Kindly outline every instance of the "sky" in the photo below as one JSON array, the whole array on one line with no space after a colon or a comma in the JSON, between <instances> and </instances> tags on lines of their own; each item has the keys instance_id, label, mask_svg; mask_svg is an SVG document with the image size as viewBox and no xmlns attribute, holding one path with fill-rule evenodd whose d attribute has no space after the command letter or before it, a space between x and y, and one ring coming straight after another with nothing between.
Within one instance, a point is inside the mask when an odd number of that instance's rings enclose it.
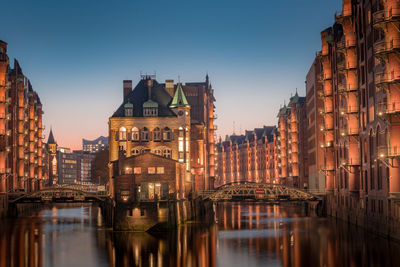
<instances>
[{"instance_id":1,"label":"sky","mask_svg":"<svg viewBox=\"0 0 400 267\"><path fill-rule=\"evenodd\" d=\"M108 136L108 119L122 102L122 81L126 79L133 80L134 86L140 79L140 74L156 74L157 80L162 83L167 79L184 82L204 81L207 72L215 92L218 134L223 136L266 125L276 125L278 108L298 89L299 95L305 95L305 77L315 57L315 53L320 50L320 32L334 23L334 13L341 10L341 0L292 0L282 1L248 0L244 1L228 0L143 1L129 0L106 1L100 0L25 0L15 1L6 1L1 4L0 29L0 40L7 41L9 58L17 58L24 72L41 98L43 104L46 139L51 127L59 146L82 149L82 138L94 139L101 135Z\"/></svg>"}]
</instances>

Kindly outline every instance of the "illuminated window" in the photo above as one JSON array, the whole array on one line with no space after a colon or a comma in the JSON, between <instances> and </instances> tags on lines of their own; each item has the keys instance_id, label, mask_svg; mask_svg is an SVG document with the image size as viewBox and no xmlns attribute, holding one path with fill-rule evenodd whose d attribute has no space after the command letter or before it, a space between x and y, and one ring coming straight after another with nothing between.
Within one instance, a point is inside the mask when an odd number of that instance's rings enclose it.
<instances>
[{"instance_id":1,"label":"illuminated window","mask_svg":"<svg viewBox=\"0 0 400 267\"><path fill-rule=\"evenodd\" d=\"M179 147L178 151L181 152L183 151L183 140L179 140ZM179 139L181 138L180 136Z\"/></svg>"},{"instance_id":2,"label":"illuminated window","mask_svg":"<svg viewBox=\"0 0 400 267\"><path fill-rule=\"evenodd\" d=\"M127 138L126 132L126 128L125 127L121 127L119 131L119 140L126 140Z\"/></svg>"},{"instance_id":3,"label":"illuminated window","mask_svg":"<svg viewBox=\"0 0 400 267\"><path fill-rule=\"evenodd\" d=\"M128 167L126 167L125 170L125 174L132 174L132 168Z\"/></svg>"},{"instance_id":4,"label":"illuminated window","mask_svg":"<svg viewBox=\"0 0 400 267\"><path fill-rule=\"evenodd\" d=\"M154 167L148 167L148 174L155 174L156 172L156 168Z\"/></svg>"},{"instance_id":5,"label":"illuminated window","mask_svg":"<svg viewBox=\"0 0 400 267\"><path fill-rule=\"evenodd\" d=\"M135 127L132 129L132 141L139 141L139 129Z\"/></svg>"},{"instance_id":6,"label":"illuminated window","mask_svg":"<svg viewBox=\"0 0 400 267\"><path fill-rule=\"evenodd\" d=\"M166 141L170 141L171 139L171 131L167 126L165 129L164 127L163 134L163 140Z\"/></svg>"},{"instance_id":7,"label":"illuminated window","mask_svg":"<svg viewBox=\"0 0 400 267\"><path fill-rule=\"evenodd\" d=\"M134 170L134 174L141 174L141 167L135 167Z\"/></svg>"},{"instance_id":8,"label":"illuminated window","mask_svg":"<svg viewBox=\"0 0 400 267\"><path fill-rule=\"evenodd\" d=\"M162 150L158 149L154 149L153 151L153 155L154 154L161 156L162 156Z\"/></svg>"},{"instance_id":9,"label":"illuminated window","mask_svg":"<svg viewBox=\"0 0 400 267\"><path fill-rule=\"evenodd\" d=\"M164 174L164 167L157 167L157 174Z\"/></svg>"}]
</instances>

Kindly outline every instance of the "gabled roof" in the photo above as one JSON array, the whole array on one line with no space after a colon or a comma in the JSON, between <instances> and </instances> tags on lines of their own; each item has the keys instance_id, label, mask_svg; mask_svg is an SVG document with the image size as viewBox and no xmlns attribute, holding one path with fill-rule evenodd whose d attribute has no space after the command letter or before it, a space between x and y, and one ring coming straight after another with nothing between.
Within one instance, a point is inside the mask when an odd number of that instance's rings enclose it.
<instances>
[{"instance_id":1,"label":"gabled roof","mask_svg":"<svg viewBox=\"0 0 400 267\"><path fill-rule=\"evenodd\" d=\"M178 83L178 85L171 103L169 107L171 108L182 107L190 107L182 88L181 83Z\"/></svg>"},{"instance_id":2,"label":"gabled roof","mask_svg":"<svg viewBox=\"0 0 400 267\"><path fill-rule=\"evenodd\" d=\"M124 106L125 104L129 103L133 104L133 117L143 117L143 104L149 100L148 93L147 80L142 78L136 86L129 94L124 101L118 108L112 116L113 117L125 117ZM152 80L153 84L151 90L151 100L158 104L158 117L162 117L177 116L169 107L172 98L165 89L163 85L158 83L156 80Z\"/></svg>"}]
</instances>

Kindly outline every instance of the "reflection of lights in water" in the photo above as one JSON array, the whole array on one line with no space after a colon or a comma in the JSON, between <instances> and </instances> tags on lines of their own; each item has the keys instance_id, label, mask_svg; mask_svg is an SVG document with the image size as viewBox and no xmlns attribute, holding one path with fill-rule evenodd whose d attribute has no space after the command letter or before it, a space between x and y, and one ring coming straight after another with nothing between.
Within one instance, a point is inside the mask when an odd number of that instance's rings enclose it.
<instances>
[{"instance_id":1,"label":"reflection of lights in water","mask_svg":"<svg viewBox=\"0 0 400 267\"><path fill-rule=\"evenodd\" d=\"M294 240L293 231L291 231L290 234L290 245L293 246L294 244Z\"/></svg>"},{"instance_id":2,"label":"reflection of lights in water","mask_svg":"<svg viewBox=\"0 0 400 267\"><path fill-rule=\"evenodd\" d=\"M139 254L139 248L137 244L135 244L134 247L135 263L136 266L139 266L139 259L140 261Z\"/></svg>"},{"instance_id":3,"label":"reflection of lights in water","mask_svg":"<svg viewBox=\"0 0 400 267\"><path fill-rule=\"evenodd\" d=\"M150 253L149 258L150 265L148 266L153 267L154 265L154 257L153 253Z\"/></svg>"}]
</instances>

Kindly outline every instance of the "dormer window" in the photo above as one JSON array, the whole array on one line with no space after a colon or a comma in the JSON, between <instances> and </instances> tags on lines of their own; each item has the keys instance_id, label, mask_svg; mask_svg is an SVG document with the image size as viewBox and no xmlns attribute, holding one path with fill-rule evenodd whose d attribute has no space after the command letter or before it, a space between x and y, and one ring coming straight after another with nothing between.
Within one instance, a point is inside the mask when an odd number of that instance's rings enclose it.
<instances>
[{"instance_id":1,"label":"dormer window","mask_svg":"<svg viewBox=\"0 0 400 267\"><path fill-rule=\"evenodd\" d=\"M133 115L133 104L130 103L129 100L128 101L124 106L124 111L125 117L132 117Z\"/></svg>"},{"instance_id":2,"label":"dormer window","mask_svg":"<svg viewBox=\"0 0 400 267\"><path fill-rule=\"evenodd\" d=\"M146 117L154 117L158 116L158 103L155 102L151 100L147 100L143 105L143 116Z\"/></svg>"}]
</instances>

